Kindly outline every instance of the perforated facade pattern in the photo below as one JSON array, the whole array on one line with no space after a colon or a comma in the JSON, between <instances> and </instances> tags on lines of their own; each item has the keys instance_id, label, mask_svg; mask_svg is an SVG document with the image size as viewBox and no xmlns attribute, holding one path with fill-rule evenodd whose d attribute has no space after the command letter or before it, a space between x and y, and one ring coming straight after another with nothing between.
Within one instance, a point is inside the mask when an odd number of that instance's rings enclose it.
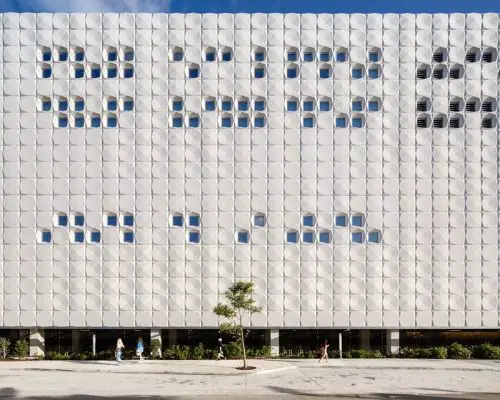
<instances>
[{"instance_id":1,"label":"perforated facade pattern","mask_svg":"<svg viewBox=\"0 0 500 400\"><path fill-rule=\"evenodd\" d=\"M244 14L0 14L1 160L0 326L10 327L217 327L212 308L234 280L253 280L256 300L265 310L246 322L256 327L377 327L466 328L499 326L498 215L498 48L499 16L495 14L380 15Z\"/></svg>"}]
</instances>

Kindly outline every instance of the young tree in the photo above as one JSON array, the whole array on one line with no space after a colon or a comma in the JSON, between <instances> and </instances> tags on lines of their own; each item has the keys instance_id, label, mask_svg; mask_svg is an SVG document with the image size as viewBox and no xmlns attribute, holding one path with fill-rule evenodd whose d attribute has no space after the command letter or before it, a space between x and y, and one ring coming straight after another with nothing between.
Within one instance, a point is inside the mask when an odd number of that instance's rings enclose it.
<instances>
[{"instance_id":1,"label":"young tree","mask_svg":"<svg viewBox=\"0 0 500 400\"><path fill-rule=\"evenodd\" d=\"M9 339L2 337L0 337L0 352L3 359L6 359L7 355L8 355L11 343L10 343Z\"/></svg>"},{"instance_id":2,"label":"young tree","mask_svg":"<svg viewBox=\"0 0 500 400\"><path fill-rule=\"evenodd\" d=\"M229 333L237 337L241 343L243 355L243 369L247 369L245 342L245 337L243 323L243 319L246 314L251 315L262 311L262 307L256 306L255 301L252 297L254 291L253 282L236 281L231 287L226 290L225 295L229 304L224 304L220 303L215 307L213 311L217 316L225 318L229 322L225 322L220 325L221 331Z\"/></svg>"}]
</instances>

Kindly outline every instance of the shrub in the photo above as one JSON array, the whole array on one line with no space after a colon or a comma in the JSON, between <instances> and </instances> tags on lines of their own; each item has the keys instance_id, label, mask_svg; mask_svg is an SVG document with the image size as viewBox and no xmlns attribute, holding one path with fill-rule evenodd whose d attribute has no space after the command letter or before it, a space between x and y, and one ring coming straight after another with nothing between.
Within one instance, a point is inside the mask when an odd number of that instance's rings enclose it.
<instances>
[{"instance_id":1,"label":"shrub","mask_svg":"<svg viewBox=\"0 0 500 400\"><path fill-rule=\"evenodd\" d=\"M24 358L28 356L29 354L29 343L25 340L17 340L15 344L14 353L17 357Z\"/></svg>"},{"instance_id":2,"label":"shrub","mask_svg":"<svg viewBox=\"0 0 500 400\"><path fill-rule=\"evenodd\" d=\"M151 342L151 358L154 359L161 358L161 343L159 339L153 339Z\"/></svg>"},{"instance_id":3,"label":"shrub","mask_svg":"<svg viewBox=\"0 0 500 400\"><path fill-rule=\"evenodd\" d=\"M224 355L227 359L238 359L242 357L242 348L240 343L238 342L230 342L223 347L223 351Z\"/></svg>"},{"instance_id":4,"label":"shrub","mask_svg":"<svg viewBox=\"0 0 500 400\"><path fill-rule=\"evenodd\" d=\"M72 360L87 360L87 354L85 353L70 353L69 355L69 359Z\"/></svg>"},{"instance_id":5,"label":"shrub","mask_svg":"<svg viewBox=\"0 0 500 400\"><path fill-rule=\"evenodd\" d=\"M2 337L0 337L0 352L3 359L6 359L9 353L11 344L9 339Z\"/></svg>"},{"instance_id":6,"label":"shrub","mask_svg":"<svg viewBox=\"0 0 500 400\"><path fill-rule=\"evenodd\" d=\"M383 357L382 353L378 350L371 350L360 349L356 350L352 350L350 353L350 358L364 358L362 359L368 358L372 359L373 358L381 358Z\"/></svg>"},{"instance_id":7,"label":"shrub","mask_svg":"<svg viewBox=\"0 0 500 400\"><path fill-rule=\"evenodd\" d=\"M199 360L200 360L204 358L205 352L204 345L201 343L200 343L194 347L190 352L190 359Z\"/></svg>"},{"instance_id":8,"label":"shrub","mask_svg":"<svg viewBox=\"0 0 500 400\"><path fill-rule=\"evenodd\" d=\"M491 345L490 343L487 343L476 346L474 346L472 350L472 354L473 358L482 359L500 359L500 347Z\"/></svg>"},{"instance_id":9,"label":"shrub","mask_svg":"<svg viewBox=\"0 0 500 400\"><path fill-rule=\"evenodd\" d=\"M437 346L439 347L419 348L403 348L400 353L401 358L412 358L443 359L447 359L447 347Z\"/></svg>"},{"instance_id":10,"label":"shrub","mask_svg":"<svg viewBox=\"0 0 500 400\"><path fill-rule=\"evenodd\" d=\"M69 354L67 353L48 352L47 354L46 352L44 359L47 360L69 360L70 358Z\"/></svg>"},{"instance_id":11,"label":"shrub","mask_svg":"<svg viewBox=\"0 0 500 400\"><path fill-rule=\"evenodd\" d=\"M448 358L453 359L470 359L472 354L471 350L464 346L460 344L455 342L448 347Z\"/></svg>"},{"instance_id":12,"label":"shrub","mask_svg":"<svg viewBox=\"0 0 500 400\"><path fill-rule=\"evenodd\" d=\"M446 359L448 354L448 351L446 347L440 346L436 346L438 347L431 347L430 349L430 353L431 357L429 358L438 359Z\"/></svg>"},{"instance_id":13,"label":"shrub","mask_svg":"<svg viewBox=\"0 0 500 400\"><path fill-rule=\"evenodd\" d=\"M174 345L165 349L163 353L163 358L173 360L185 360L189 359L190 351L189 347L187 346Z\"/></svg>"}]
</instances>

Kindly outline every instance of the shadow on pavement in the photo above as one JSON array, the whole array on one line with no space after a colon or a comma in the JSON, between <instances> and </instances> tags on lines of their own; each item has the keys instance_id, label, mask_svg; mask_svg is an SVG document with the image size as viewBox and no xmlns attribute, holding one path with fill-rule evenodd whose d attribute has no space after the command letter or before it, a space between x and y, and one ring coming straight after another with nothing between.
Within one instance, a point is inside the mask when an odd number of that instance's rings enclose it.
<instances>
[{"instance_id":1,"label":"shadow on pavement","mask_svg":"<svg viewBox=\"0 0 500 400\"><path fill-rule=\"evenodd\" d=\"M9 399L38 400L56 399L73 400L101 400L105 399L118 400L181 400L183 397L173 396L147 396L137 395L115 396L104 396L82 395L76 394L78 395L51 396L43 395L26 397L18 395L18 391L13 388L0 388L0 400Z\"/></svg>"}]
</instances>

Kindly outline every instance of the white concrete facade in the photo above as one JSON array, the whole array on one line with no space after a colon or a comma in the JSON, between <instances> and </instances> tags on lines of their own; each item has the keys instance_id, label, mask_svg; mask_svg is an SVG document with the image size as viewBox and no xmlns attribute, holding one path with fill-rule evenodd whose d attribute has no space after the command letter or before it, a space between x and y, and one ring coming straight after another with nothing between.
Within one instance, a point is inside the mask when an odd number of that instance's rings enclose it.
<instances>
[{"instance_id":1,"label":"white concrete facade","mask_svg":"<svg viewBox=\"0 0 500 400\"><path fill-rule=\"evenodd\" d=\"M498 14L405 15L219 14L1 14L0 19L2 153L0 327L217 327L212 308L235 279L255 281L256 299L265 311L246 322L253 327L286 328L495 328L499 326L498 215Z\"/></svg>"}]
</instances>

